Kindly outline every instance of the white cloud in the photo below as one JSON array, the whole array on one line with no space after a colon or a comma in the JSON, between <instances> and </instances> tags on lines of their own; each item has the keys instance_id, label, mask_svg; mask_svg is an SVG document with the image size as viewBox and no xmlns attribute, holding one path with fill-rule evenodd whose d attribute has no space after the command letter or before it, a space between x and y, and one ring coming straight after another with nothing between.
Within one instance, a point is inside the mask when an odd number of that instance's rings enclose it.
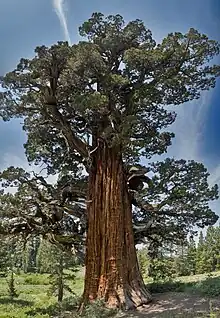
<instances>
[{"instance_id":1,"label":"white cloud","mask_svg":"<svg viewBox=\"0 0 220 318\"><path fill-rule=\"evenodd\" d=\"M193 159L199 161L204 161L204 159L201 155L201 148L203 144L204 131L207 115L209 109L212 96L212 91L208 91L203 93L200 99L184 104L174 107L175 112L177 113L177 117L175 123L170 127L175 134L175 138L173 141L173 145L169 148L168 154L176 158Z\"/></svg>"},{"instance_id":2,"label":"white cloud","mask_svg":"<svg viewBox=\"0 0 220 318\"><path fill-rule=\"evenodd\" d=\"M211 174L209 178L209 182L212 186L213 185L217 183L219 186L220 188L220 164L218 164L218 165L214 167Z\"/></svg>"},{"instance_id":3,"label":"white cloud","mask_svg":"<svg viewBox=\"0 0 220 318\"><path fill-rule=\"evenodd\" d=\"M47 176L46 173L46 169L42 170L42 167L39 167L32 164L30 165L25 157L20 157L12 153L5 153L3 158L2 163L0 167L0 171L2 171L7 168L11 166L23 168L25 171L30 172L41 173L42 176L47 177L46 180L47 180L48 183L55 184L57 180L58 175L53 175Z\"/></svg>"},{"instance_id":4,"label":"white cloud","mask_svg":"<svg viewBox=\"0 0 220 318\"><path fill-rule=\"evenodd\" d=\"M175 122L171 127L171 130L174 131L175 135L172 146L168 150L167 156L174 157L178 159L182 158L185 159L193 160L204 163L207 167L210 173L209 182L211 186L216 183L220 185L220 164L213 164L213 158L214 154L206 153L205 154L201 151L204 144L205 131L204 130L206 123L208 111L209 111L213 94L213 91L207 91L202 94L201 98L195 101L175 107L174 109L177 113L177 118Z\"/></svg>"},{"instance_id":5,"label":"white cloud","mask_svg":"<svg viewBox=\"0 0 220 318\"><path fill-rule=\"evenodd\" d=\"M169 129L175 133L175 137L172 145L169 149L165 157L173 157L177 159L181 159L194 160L198 162L202 162L208 169L210 176L208 180L211 187L212 186L217 183L220 189L220 164L214 164L213 161L214 154L208 153L204 153L202 150L203 144L204 146L205 128L208 111L209 111L213 94L213 90L202 93L201 99L173 108L177 113L177 118L174 124ZM211 202L210 206L214 211L220 215L220 200L216 200L218 201Z\"/></svg>"},{"instance_id":6,"label":"white cloud","mask_svg":"<svg viewBox=\"0 0 220 318\"><path fill-rule=\"evenodd\" d=\"M20 167L28 171L30 170L30 166L28 162L25 158L26 157L21 158L23 157L18 156L13 153L5 153L3 157L2 163L0 167L0 169L1 171L9 167L9 166Z\"/></svg>"},{"instance_id":7,"label":"white cloud","mask_svg":"<svg viewBox=\"0 0 220 318\"><path fill-rule=\"evenodd\" d=\"M58 17L62 28L64 33L65 39L71 46L71 41L69 32L67 24L67 20L65 15L64 6L64 0L52 0L53 2L53 6Z\"/></svg>"}]
</instances>

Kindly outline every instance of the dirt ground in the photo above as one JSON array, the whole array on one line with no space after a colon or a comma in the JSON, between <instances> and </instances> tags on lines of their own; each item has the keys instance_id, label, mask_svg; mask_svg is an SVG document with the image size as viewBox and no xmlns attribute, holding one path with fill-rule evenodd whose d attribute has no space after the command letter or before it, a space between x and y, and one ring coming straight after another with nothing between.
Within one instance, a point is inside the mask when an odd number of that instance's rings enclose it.
<instances>
[{"instance_id":1,"label":"dirt ground","mask_svg":"<svg viewBox=\"0 0 220 318\"><path fill-rule=\"evenodd\" d=\"M178 293L171 292L167 293L159 294L154 295L154 300L148 305L138 311L138 312L126 314L118 317L124 317L143 318L141 317L154 318L160 317L167 318L182 317L186 318L191 317L191 318L202 317L220 317L220 297L215 299L203 298L196 295L192 295L184 293ZM215 311L219 309L219 313L215 316L208 315L211 311Z\"/></svg>"}]
</instances>

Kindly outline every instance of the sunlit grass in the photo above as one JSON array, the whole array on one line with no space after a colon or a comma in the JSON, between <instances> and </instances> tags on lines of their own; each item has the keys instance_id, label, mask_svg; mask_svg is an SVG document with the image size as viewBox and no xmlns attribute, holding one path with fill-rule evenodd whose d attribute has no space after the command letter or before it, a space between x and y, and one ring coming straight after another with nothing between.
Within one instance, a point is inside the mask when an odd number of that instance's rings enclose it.
<instances>
[{"instance_id":1,"label":"sunlit grass","mask_svg":"<svg viewBox=\"0 0 220 318\"><path fill-rule=\"evenodd\" d=\"M56 309L57 301L56 297L48 295L49 285L48 275L44 274L41 275L37 274L23 274L19 275L15 275L15 287L18 294L18 298L11 299L8 295L7 288L8 290L7 282L6 278L0 278L0 318L21 318L32 317L36 318L41 317L51 317L52 311ZM83 287L83 278L79 277L74 284L70 282L74 291L78 295L82 294ZM67 292L66 297L68 297L71 295Z\"/></svg>"},{"instance_id":2,"label":"sunlit grass","mask_svg":"<svg viewBox=\"0 0 220 318\"><path fill-rule=\"evenodd\" d=\"M208 279L206 278L210 276L213 277L220 277L220 271L215 271L217 272L213 272L209 274L205 273L207 274L202 274L187 276L178 277L176 280L184 282L194 282L203 280Z\"/></svg>"},{"instance_id":3,"label":"sunlit grass","mask_svg":"<svg viewBox=\"0 0 220 318\"><path fill-rule=\"evenodd\" d=\"M62 317L77 317L77 314L72 314L76 307L77 300L83 291L84 279L83 271L82 270L76 274L75 282L70 281L69 284L76 296L66 293L62 306L58 305L56 297L48 295L49 283L49 275L45 274L27 274L15 275L15 286L18 293L18 297L14 299L10 299L7 290L8 288L6 278L0 278L0 318L25 318L29 317L38 318L61 317L59 313L61 311L69 312L69 314L62 315ZM206 274L182 277L175 279L176 282L180 282L180 286L178 290L178 285L168 285L162 282L163 286L163 292L169 291L169 287L172 291L185 291L198 294L203 293L206 295L209 293L217 293L220 286L220 272L214 272L210 274ZM220 317L220 314L215 312L210 307L210 311L205 317ZM153 287L161 288L161 284ZM148 284L152 282L150 279L146 283ZM184 317L192 317L191 315L187 316L185 313ZM212 294L208 295L212 298ZM120 316L123 317L130 317L128 316ZM168 317L165 314L164 317Z\"/></svg>"}]
</instances>

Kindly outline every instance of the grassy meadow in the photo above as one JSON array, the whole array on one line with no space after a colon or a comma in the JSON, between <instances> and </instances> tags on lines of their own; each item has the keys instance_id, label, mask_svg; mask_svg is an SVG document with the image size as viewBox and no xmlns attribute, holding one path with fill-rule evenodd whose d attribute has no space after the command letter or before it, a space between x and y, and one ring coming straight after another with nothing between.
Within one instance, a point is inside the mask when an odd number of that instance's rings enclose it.
<instances>
[{"instance_id":1,"label":"grassy meadow","mask_svg":"<svg viewBox=\"0 0 220 318\"><path fill-rule=\"evenodd\" d=\"M75 282L68 282L75 293L75 296L67 292L62 303L58 304L56 297L48 294L50 286L49 276L45 274L25 274L15 275L15 285L18 296L12 299L8 295L7 277L0 277L0 318L22 318L31 317L36 318L61 317L65 318L78 317L76 310L78 301L83 290L83 272L77 272ZM158 294L162 295L182 293L189 295L197 295L197 297L220 298L220 272L216 272L208 275L199 275L182 277L171 282L166 282L154 283L148 280L146 283L153 294ZM84 313L84 317L116 317L115 312L111 312L104 309L99 305L96 304ZM220 317L220 310L212 309L210 304L210 310L201 316L193 316L196 317ZM130 316L130 314L122 317L158 317L157 316L149 316L147 312ZM180 317L182 315L174 316L161 313L157 315L160 317ZM190 314L184 314L184 317L194 317ZM118 318L120 313L117 313Z\"/></svg>"}]
</instances>

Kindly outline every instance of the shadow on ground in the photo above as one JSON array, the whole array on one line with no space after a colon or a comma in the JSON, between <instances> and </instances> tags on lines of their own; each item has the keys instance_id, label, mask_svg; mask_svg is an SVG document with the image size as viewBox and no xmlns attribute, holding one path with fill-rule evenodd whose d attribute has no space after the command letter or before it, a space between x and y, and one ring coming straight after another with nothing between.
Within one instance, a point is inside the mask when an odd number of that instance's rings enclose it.
<instances>
[{"instance_id":1,"label":"shadow on ground","mask_svg":"<svg viewBox=\"0 0 220 318\"><path fill-rule=\"evenodd\" d=\"M117 317L124 318L158 318L172 318L176 317L181 318L181 317L188 318L205 317L209 317L210 309L210 299L204 298L199 297L194 295L192 296L188 294L183 293L179 293L169 292L170 293L160 294L154 295L154 299L152 303L139 310L138 312L131 312L122 314ZM212 311L214 312L218 311L218 315L212 317L220 317L220 299L212 299L212 305L211 303Z\"/></svg>"},{"instance_id":2,"label":"shadow on ground","mask_svg":"<svg viewBox=\"0 0 220 318\"><path fill-rule=\"evenodd\" d=\"M194 317L204 316L204 314L208 314L210 311L210 307L213 311L220 310L220 298L214 298L212 299L208 298L181 292L177 293L173 292L166 293L154 295L154 299L152 303L144 307L136 317L147 317L151 318L158 317L189 317L196 318Z\"/></svg>"},{"instance_id":3,"label":"shadow on ground","mask_svg":"<svg viewBox=\"0 0 220 318\"><path fill-rule=\"evenodd\" d=\"M168 293L158 294L154 295L153 301L149 304L135 312L131 312L123 313L116 315L117 318L141 318L145 317L150 318L167 318L182 317L186 318L207 317L210 312L210 306L213 311L219 310L219 316L212 316L215 317L220 317L220 298L208 298L181 292L166 292ZM63 317L69 318L70 317L75 317L72 315L76 308L75 306L69 306L68 311L66 307L64 311L56 305L48 307L44 309L40 308L33 310L27 312L28 316L34 316L38 314L44 315L45 314L50 314L52 318L54 315L59 317L59 313L63 313ZM109 317L116 317L113 315L109 315ZM97 317L101 317L100 315Z\"/></svg>"},{"instance_id":4,"label":"shadow on ground","mask_svg":"<svg viewBox=\"0 0 220 318\"><path fill-rule=\"evenodd\" d=\"M170 318L177 317L191 318L202 317L211 317L210 313L219 312L214 317L220 317L220 277L209 277L201 281L189 282L170 282L152 283L147 286L153 295L153 301L149 304L139 310L139 312L129 313L123 315L120 317L141 317L155 318L164 317Z\"/></svg>"},{"instance_id":5,"label":"shadow on ground","mask_svg":"<svg viewBox=\"0 0 220 318\"><path fill-rule=\"evenodd\" d=\"M12 299L8 297L7 298L5 297L0 297L0 304L6 305L9 304L15 304L22 307L25 306L32 306L34 303L32 301L28 301L20 299L16 299L14 298Z\"/></svg>"}]
</instances>

